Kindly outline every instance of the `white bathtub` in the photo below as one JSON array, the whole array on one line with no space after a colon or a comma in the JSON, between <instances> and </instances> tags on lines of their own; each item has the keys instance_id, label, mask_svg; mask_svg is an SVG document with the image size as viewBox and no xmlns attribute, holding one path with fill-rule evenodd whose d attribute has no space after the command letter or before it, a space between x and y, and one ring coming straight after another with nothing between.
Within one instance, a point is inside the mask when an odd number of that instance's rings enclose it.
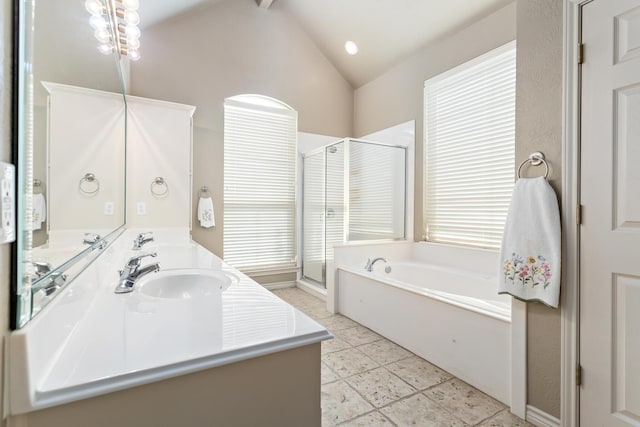
<instances>
[{"instance_id":1,"label":"white bathtub","mask_svg":"<svg viewBox=\"0 0 640 427\"><path fill-rule=\"evenodd\" d=\"M510 375L511 297L496 294L496 277L489 274L466 271L456 267L435 265L410 259L399 261L390 261L391 272L385 273L385 263L377 263L372 273L366 272L362 266L338 266L336 293L339 312L359 322L506 404L511 404Z\"/></svg>"}]
</instances>

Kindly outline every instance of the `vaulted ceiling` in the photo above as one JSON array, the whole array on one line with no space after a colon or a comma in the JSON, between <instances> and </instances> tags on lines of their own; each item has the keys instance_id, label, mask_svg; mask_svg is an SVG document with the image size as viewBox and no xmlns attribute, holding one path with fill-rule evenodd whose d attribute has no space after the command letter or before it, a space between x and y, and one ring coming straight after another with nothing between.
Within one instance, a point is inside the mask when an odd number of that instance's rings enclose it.
<instances>
[{"instance_id":1,"label":"vaulted ceiling","mask_svg":"<svg viewBox=\"0 0 640 427\"><path fill-rule=\"evenodd\" d=\"M332 63L355 89L374 79L430 43L451 34L488 15L511 2L513 0L272 0L179 0L140 0L140 14L144 25L149 26L196 8L203 8L222 1L248 1L279 9L291 14L300 24ZM346 54L344 45L347 40L355 41L359 48L358 55Z\"/></svg>"}]
</instances>

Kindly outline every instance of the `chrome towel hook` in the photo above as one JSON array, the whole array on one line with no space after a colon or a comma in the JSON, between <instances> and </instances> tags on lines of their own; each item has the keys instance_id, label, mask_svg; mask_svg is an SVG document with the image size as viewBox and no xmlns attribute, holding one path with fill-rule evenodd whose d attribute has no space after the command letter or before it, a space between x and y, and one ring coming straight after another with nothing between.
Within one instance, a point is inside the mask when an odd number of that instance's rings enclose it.
<instances>
[{"instance_id":1,"label":"chrome towel hook","mask_svg":"<svg viewBox=\"0 0 640 427\"><path fill-rule=\"evenodd\" d=\"M521 171L524 165L528 163L530 165L535 166L539 166L540 164L544 164L545 170L544 178L547 179L549 172L549 165L545 159L545 155L541 152L534 152L526 159L520 164L517 170L517 178L520 179L521 177Z\"/></svg>"},{"instance_id":2,"label":"chrome towel hook","mask_svg":"<svg viewBox=\"0 0 640 427\"><path fill-rule=\"evenodd\" d=\"M93 195L97 193L100 189L100 183L95 174L91 173L86 173L79 182L79 190L84 194L89 195Z\"/></svg>"},{"instance_id":3,"label":"chrome towel hook","mask_svg":"<svg viewBox=\"0 0 640 427\"><path fill-rule=\"evenodd\" d=\"M157 177L151 182L150 189L153 196L157 198L161 198L167 195L169 191L168 185L163 177Z\"/></svg>"}]
</instances>

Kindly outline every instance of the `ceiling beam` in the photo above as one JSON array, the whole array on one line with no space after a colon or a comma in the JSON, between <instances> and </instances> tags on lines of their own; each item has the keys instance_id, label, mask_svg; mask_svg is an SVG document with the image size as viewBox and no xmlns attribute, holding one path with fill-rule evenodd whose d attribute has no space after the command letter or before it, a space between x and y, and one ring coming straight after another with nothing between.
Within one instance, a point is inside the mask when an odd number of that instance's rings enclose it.
<instances>
[{"instance_id":1,"label":"ceiling beam","mask_svg":"<svg viewBox=\"0 0 640 427\"><path fill-rule=\"evenodd\" d=\"M268 9L272 4L274 0L256 0L257 5L261 8Z\"/></svg>"}]
</instances>

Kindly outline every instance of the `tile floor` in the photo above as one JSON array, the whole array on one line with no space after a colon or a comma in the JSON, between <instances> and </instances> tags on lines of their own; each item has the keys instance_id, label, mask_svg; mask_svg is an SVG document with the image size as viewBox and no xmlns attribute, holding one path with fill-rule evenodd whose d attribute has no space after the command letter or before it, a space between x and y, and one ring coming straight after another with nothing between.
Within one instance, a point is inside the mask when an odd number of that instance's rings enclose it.
<instances>
[{"instance_id":1,"label":"tile floor","mask_svg":"<svg viewBox=\"0 0 640 427\"><path fill-rule=\"evenodd\" d=\"M336 338L322 343L322 426L429 426L446 427L469 426L493 427L532 426L511 414L506 406L412 353L346 317L329 313L321 300L297 288L287 288L273 291L276 295L293 305L325 326Z\"/></svg>"}]
</instances>

